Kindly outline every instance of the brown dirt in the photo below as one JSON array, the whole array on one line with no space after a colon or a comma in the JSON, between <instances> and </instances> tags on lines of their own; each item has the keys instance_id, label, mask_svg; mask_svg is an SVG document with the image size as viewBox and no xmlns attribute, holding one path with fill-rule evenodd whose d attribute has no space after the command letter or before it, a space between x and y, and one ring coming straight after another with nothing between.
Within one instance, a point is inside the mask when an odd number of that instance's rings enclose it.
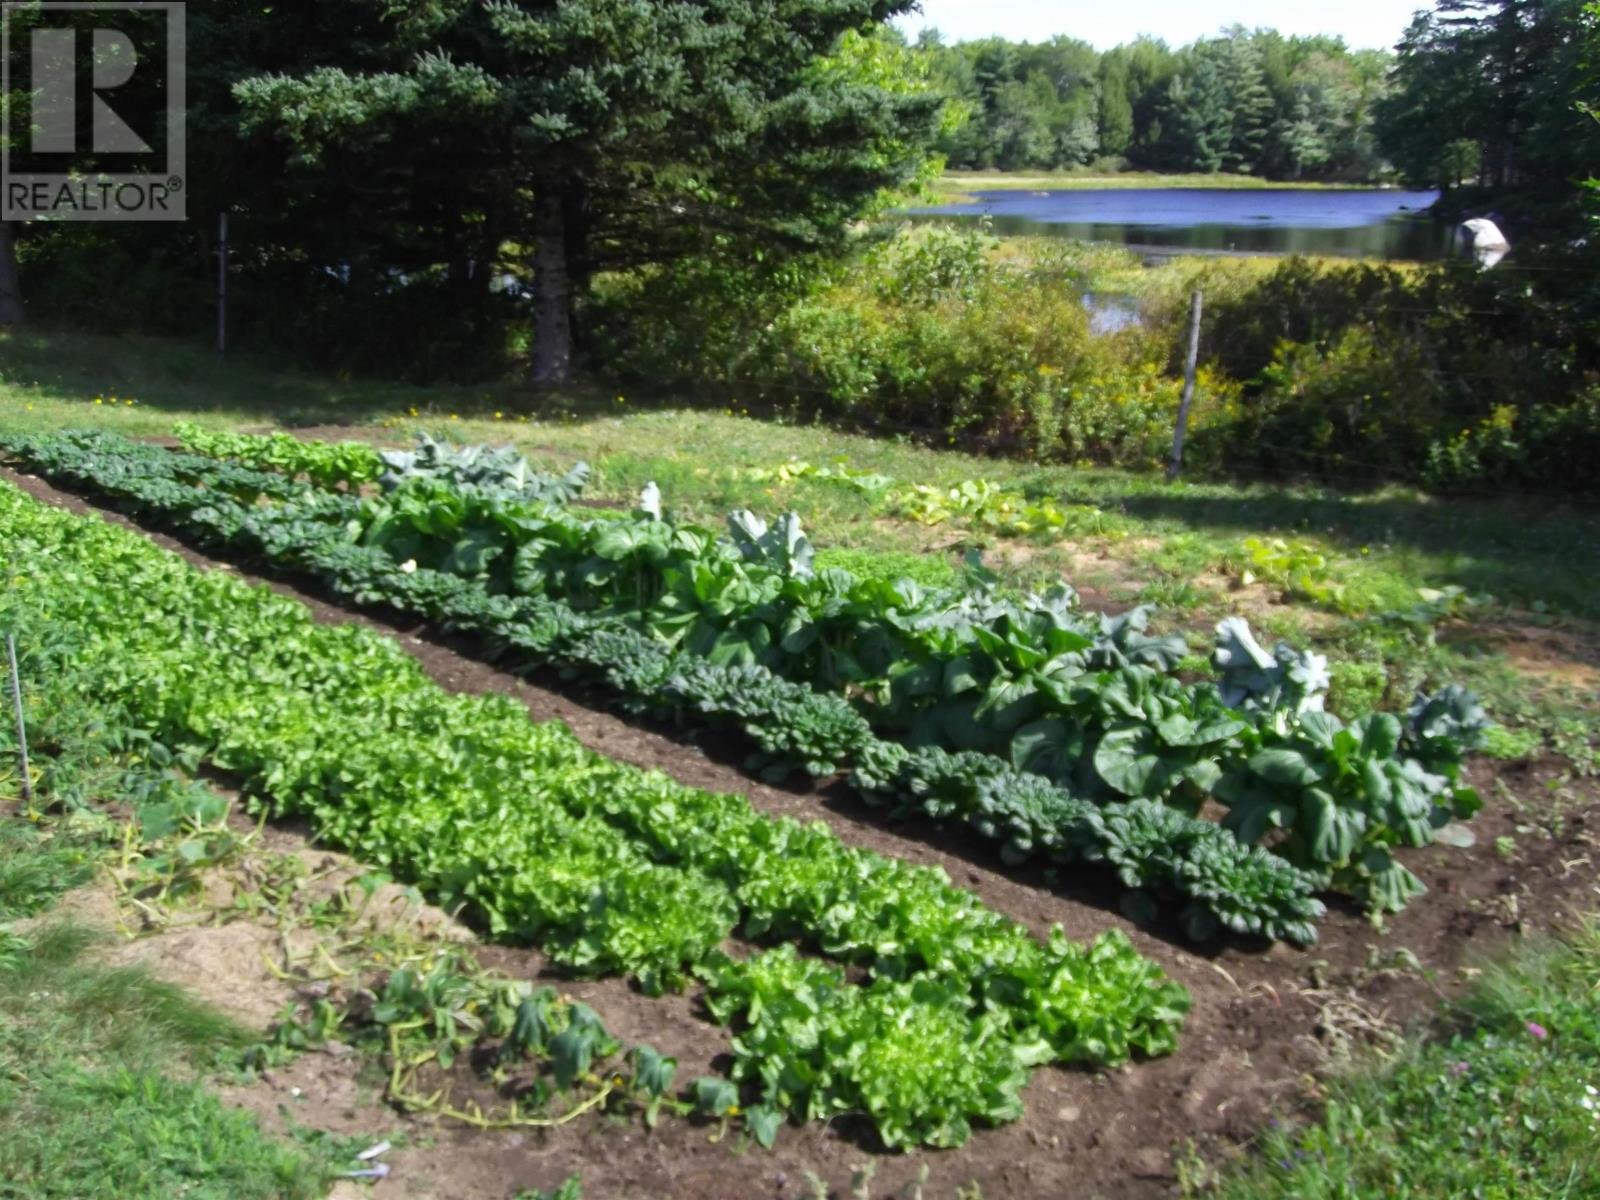
<instances>
[{"instance_id":1,"label":"brown dirt","mask_svg":"<svg viewBox=\"0 0 1600 1200\"><path fill-rule=\"evenodd\" d=\"M1469 632L1472 637L1499 651L1519 673L1542 680L1570 686L1581 691L1600 692L1600 636L1592 626L1567 620L1539 622L1535 618L1513 614L1503 619L1475 623Z\"/></svg>"},{"instance_id":2,"label":"brown dirt","mask_svg":"<svg viewBox=\"0 0 1600 1200\"><path fill-rule=\"evenodd\" d=\"M563 719L586 744L614 758L665 772L691 786L744 793L761 812L826 820L845 841L913 862L939 866L992 907L1040 933L1057 923L1076 939L1117 927L1193 993L1194 1003L1179 1052L1168 1058L1098 1075L1064 1068L1040 1070L1027 1091L1027 1117L1012 1125L978 1134L961 1150L930 1154L874 1155L847 1123L785 1130L771 1154L686 1123L668 1120L653 1134L629 1124L598 1122L539 1135L440 1131L433 1154L463 1165L443 1190L412 1190L401 1170L373 1194L505 1197L526 1186L548 1187L579 1171L589 1200L619 1197L795 1197L808 1195L808 1171L843 1193L856 1166L875 1162L874 1196L889 1196L930 1167L926 1196L943 1198L976 1181L985 1197L1157 1197L1177 1194L1172 1152L1192 1141L1208 1154L1225 1155L1252 1136L1269 1115L1316 1097L1312 1078L1340 1049L1429 1016L1440 995L1457 989L1473 964L1516 937L1600 907L1600 798L1591 784L1568 785L1567 812L1553 836L1528 835L1528 812L1544 812L1556 763L1474 764L1471 775L1489 802L1475 823L1478 845L1465 851L1433 846L1406 859L1433 894L1378 929L1344 908L1329 914L1318 946L1308 951L1227 944L1203 952L1132 925L1115 911L1115 891L1094 871L1050 883L1038 872L1007 871L965 832L881 825L837 788L783 790L756 784L726 762L723 745L678 743L558 692L502 674L415 628L400 630L275 580L267 585L304 602L322 622L365 623L395 636L448 690L514 694L537 720ZM643 1040L679 1058L682 1081L713 1071L727 1034L699 1019L690 998L643 998L615 979L562 985L593 1005L623 1040ZM492 950L495 966L525 976L541 975L544 964L532 950ZM38 480L5 473L35 496L79 512L93 507ZM220 565L160 534L152 539L203 566ZM1494 845L1498 836L1516 837L1514 856L1503 858Z\"/></svg>"}]
</instances>

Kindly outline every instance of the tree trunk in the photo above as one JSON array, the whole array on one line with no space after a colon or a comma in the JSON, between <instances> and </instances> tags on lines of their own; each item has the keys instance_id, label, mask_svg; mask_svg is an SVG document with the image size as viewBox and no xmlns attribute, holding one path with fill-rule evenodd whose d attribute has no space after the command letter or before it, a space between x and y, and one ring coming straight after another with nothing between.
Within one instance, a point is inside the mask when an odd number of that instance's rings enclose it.
<instances>
[{"instance_id":1,"label":"tree trunk","mask_svg":"<svg viewBox=\"0 0 1600 1200\"><path fill-rule=\"evenodd\" d=\"M21 325L24 319L15 246L16 228L13 223L0 221L0 327Z\"/></svg>"},{"instance_id":2,"label":"tree trunk","mask_svg":"<svg viewBox=\"0 0 1600 1200\"><path fill-rule=\"evenodd\" d=\"M562 189L551 177L539 181L533 256L535 328L531 375L531 383L536 387L547 388L570 383L572 371L571 281L569 277L565 214Z\"/></svg>"},{"instance_id":3,"label":"tree trunk","mask_svg":"<svg viewBox=\"0 0 1600 1200\"><path fill-rule=\"evenodd\" d=\"M579 306L581 299L587 296L592 272L588 249L590 225L587 201L587 190L582 178L578 176L563 193L563 235L565 240L568 283L568 310L574 358L580 365L586 361L589 343Z\"/></svg>"}]
</instances>

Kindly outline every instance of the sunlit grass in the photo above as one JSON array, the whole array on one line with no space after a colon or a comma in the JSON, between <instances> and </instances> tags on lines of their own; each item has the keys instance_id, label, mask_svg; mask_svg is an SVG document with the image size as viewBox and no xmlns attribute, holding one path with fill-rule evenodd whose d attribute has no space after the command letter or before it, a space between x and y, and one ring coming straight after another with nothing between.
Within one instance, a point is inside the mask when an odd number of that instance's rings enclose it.
<instances>
[{"instance_id":1,"label":"sunlit grass","mask_svg":"<svg viewBox=\"0 0 1600 1200\"><path fill-rule=\"evenodd\" d=\"M42 1200L165 1200L180 1195L201 1200L312 1200L325 1194L327 1171L295 1150L266 1138L252 1116L225 1107L196 1080L193 1070L220 1051L239 1048L247 1036L229 1021L141 969L98 966L88 956L97 936L71 924L48 924L21 936L0 925L0 1184L0 1195Z\"/></svg>"}]
</instances>

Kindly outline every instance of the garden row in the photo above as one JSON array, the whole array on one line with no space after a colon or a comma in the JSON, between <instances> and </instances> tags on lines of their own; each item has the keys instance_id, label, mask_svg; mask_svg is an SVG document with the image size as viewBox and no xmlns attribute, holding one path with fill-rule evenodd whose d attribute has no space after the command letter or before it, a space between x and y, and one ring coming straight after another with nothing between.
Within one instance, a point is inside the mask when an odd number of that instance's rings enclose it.
<instances>
[{"instance_id":1,"label":"garden row","mask_svg":"<svg viewBox=\"0 0 1600 1200\"><path fill-rule=\"evenodd\" d=\"M311 867L292 851L266 850L255 836L229 827L234 803L194 775L201 762L193 753L174 753L117 697L103 694L88 632L42 618L16 593L0 592L0 630L22 631L18 677L35 787L23 818L0 818L0 939L7 921L36 915L66 892L93 880L100 865L123 899L133 896L152 929L167 927L178 911L214 889L248 892L256 915L269 911L282 928L332 921L303 952L297 975L322 953L333 974L274 1026L266 1040L238 1048L247 1069L277 1065L285 1055L337 1041L364 1046L388 1058L389 1084L384 1097L401 1107L483 1120L481 1113L451 1110L446 1091L421 1094L413 1084L421 1070L466 1061L514 1094L489 1119L565 1122L586 1112L639 1113L652 1125L662 1109L722 1118L738 1094L723 1077L704 1077L689 1084L685 1101L672 1095L678 1062L645 1044L623 1047L593 1009L553 988L490 973L467 947L448 939L377 934L365 920L376 875L360 875L328 890L305 887ZM16 763L19 746L11 721L0 722L0 762ZM20 799L16 778L0 774L0 797ZM752 1127L758 1138L777 1131ZM114 801L110 814L97 802Z\"/></svg>"},{"instance_id":2,"label":"garden row","mask_svg":"<svg viewBox=\"0 0 1600 1200\"><path fill-rule=\"evenodd\" d=\"M1029 1067L1052 1060L1105 1064L1173 1049L1188 997L1114 932L1083 948L1055 933L1043 944L950 884L944 875L843 846L824 825L763 818L740 797L705 794L592 754L559 724L538 725L510 698L449 696L393 641L358 627L316 625L304 607L220 572L199 572L132 532L39 505L8 485L0 487L0 522L12 561L28 567L13 583L17 612L71 630L96 668L99 685L151 731L236 774L278 812L309 816L320 837L426 887L445 905L464 905L496 932L540 943L556 961L583 972L630 972L652 989L678 984L690 970L705 980L710 1011L740 1028L732 1074L754 1097L758 1119L866 1113L888 1145L958 1144L973 1123L1015 1118ZM775 947L735 961L719 948L735 930ZM797 955L792 939L865 972L865 984L848 983L840 965Z\"/></svg>"},{"instance_id":3,"label":"garden row","mask_svg":"<svg viewBox=\"0 0 1600 1200\"><path fill-rule=\"evenodd\" d=\"M927 748L912 751L878 738L846 700L780 678L760 666L718 665L667 647L614 616L580 612L547 597L494 596L473 580L395 560L377 549L350 544L345 528L352 501L329 493L312 494L293 506L258 506L252 492L233 500L221 474L209 487L201 484L213 463L97 435L8 440L10 451L52 478L108 496L119 505L211 546L264 558L282 568L313 575L334 592L357 603L380 603L483 638L487 650L517 667L554 664L603 683L637 711L738 725L779 765L801 765L818 777L854 763L850 781L867 802L962 823L997 842L1009 863L1037 856L1057 863L1105 863L1136 896L1139 908L1175 899L1183 926L1197 939L1223 928L1310 943L1322 911L1313 877L1258 847L1244 847L1226 828L1143 799L1098 805L988 755Z\"/></svg>"},{"instance_id":4,"label":"garden row","mask_svg":"<svg viewBox=\"0 0 1600 1200\"><path fill-rule=\"evenodd\" d=\"M1453 687L1417 701L1406 724L1389 714L1370 714L1349 726L1321 712L1327 661L1280 643L1267 652L1238 618L1222 622L1213 659L1220 682L1185 683L1173 672L1188 650L1181 637L1150 638L1146 607L1115 618L1082 612L1070 587L1022 597L1002 593L995 578L974 564L963 587L941 590L813 568L813 550L792 513L771 529L748 511L730 516L730 537L668 519L652 486L635 514L584 515L530 494L522 482L533 473L511 450L448 450L425 438L418 454L385 453L384 495L348 506L336 518L351 538L398 561L462 576L495 594L542 597L624 625L691 657L701 691L718 692L698 660L724 681L721 700L753 681L717 674L722 667L756 667L820 693L845 696L891 744L851 737L843 752L811 762L851 761L867 791L909 793L924 811L990 822L989 804L936 811L915 765L904 779L895 743L999 756L1004 815L1040 813L1040 804L1012 774L1041 775L1052 785L1043 813L1077 819L1072 809L1147 799L1195 816L1208 798L1227 807L1223 827L1245 846L1263 843L1322 886L1348 891L1373 910L1397 910L1425 889L1392 851L1429 844L1439 829L1476 811L1479 797L1459 783L1463 757L1481 741L1486 718L1470 694ZM1223 922L1236 929L1299 937L1287 924L1235 914ZM1046 825L1042 837L1006 837L1010 856L1055 845L1063 829ZM1218 926L1210 897L1185 913L1185 924L1201 936ZM966 762L958 783L971 796L974 776L992 779L994 762ZM1146 817L1138 834L1157 844L1183 837L1176 826L1153 832ZM953 769L947 759L933 758L934 791ZM1169 879L1170 852L1156 855L1157 878ZM484 458L500 455L501 477L482 471ZM1200 891L1216 872L1210 842Z\"/></svg>"}]
</instances>

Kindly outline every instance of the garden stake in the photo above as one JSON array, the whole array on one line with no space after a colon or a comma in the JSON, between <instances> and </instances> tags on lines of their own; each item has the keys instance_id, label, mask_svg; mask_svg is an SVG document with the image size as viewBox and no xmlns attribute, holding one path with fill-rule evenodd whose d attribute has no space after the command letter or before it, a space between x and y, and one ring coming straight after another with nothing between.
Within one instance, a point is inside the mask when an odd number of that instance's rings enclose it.
<instances>
[{"instance_id":1,"label":"garden stake","mask_svg":"<svg viewBox=\"0 0 1600 1200\"><path fill-rule=\"evenodd\" d=\"M26 740L25 724L14 636L8 633L6 640L10 687L19 751L22 797L31 811L33 798Z\"/></svg>"}]
</instances>

